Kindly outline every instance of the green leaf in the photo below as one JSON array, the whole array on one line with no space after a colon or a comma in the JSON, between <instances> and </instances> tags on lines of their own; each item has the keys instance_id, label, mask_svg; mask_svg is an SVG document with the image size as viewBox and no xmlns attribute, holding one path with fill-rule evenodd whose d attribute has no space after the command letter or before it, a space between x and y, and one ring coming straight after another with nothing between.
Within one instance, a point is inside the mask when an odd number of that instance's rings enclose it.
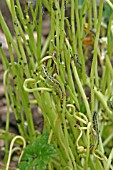
<instances>
[{"instance_id":1,"label":"green leaf","mask_svg":"<svg viewBox=\"0 0 113 170\"><path fill-rule=\"evenodd\" d=\"M112 10L110 6L106 3L104 5L103 17L107 19L109 19L109 18L113 11ZM113 0L110 0L112 4L113 4Z\"/></svg>"},{"instance_id":2,"label":"green leaf","mask_svg":"<svg viewBox=\"0 0 113 170\"><path fill-rule=\"evenodd\" d=\"M48 139L49 135L50 134L46 133L37 138L32 142L24 149L24 153L22 157L22 159L19 165L19 169L22 170L44 170L49 162L51 161L52 157L56 156L56 150L54 148L53 144L48 144Z\"/></svg>"},{"instance_id":3,"label":"green leaf","mask_svg":"<svg viewBox=\"0 0 113 170\"><path fill-rule=\"evenodd\" d=\"M79 7L83 7L82 6L84 2L84 0L80 0L78 1Z\"/></svg>"}]
</instances>

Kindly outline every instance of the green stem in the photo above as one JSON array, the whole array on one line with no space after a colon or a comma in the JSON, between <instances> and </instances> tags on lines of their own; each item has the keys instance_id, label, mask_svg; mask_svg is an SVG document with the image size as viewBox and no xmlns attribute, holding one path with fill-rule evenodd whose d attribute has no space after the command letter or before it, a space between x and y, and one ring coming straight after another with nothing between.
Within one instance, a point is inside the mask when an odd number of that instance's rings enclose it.
<instances>
[{"instance_id":1,"label":"green stem","mask_svg":"<svg viewBox=\"0 0 113 170\"><path fill-rule=\"evenodd\" d=\"M91 120L91 113L89 105L84 91L81 83L79 77L75 66L73 60L71 63L74 75L75 79L79 89L84 102L86 109L89 120Z\"/></svg>"},{"instance_id":2,"label":"green stem","mask_svg":"<svg viewBox=\"0 0 113 170\"><path fill-rule=\"evenodd\" d=\"M97 57L98 49L97 51L99 36L100 32L100 28L102 19L102 14L103 8L104 0L100 0L99 9L98 23L96 29L96 35L94 43L94 52L92 64L91 69L91 73L90 78L91 76L91 110L93 113L94 109L94 93L93 89L94 85L94 79L98 79L99 78L94 76L96 76L97 66Z\"/></svg>"},{"instance_id":3,"label":"green stem","mask_svg":"<svg viewBox=\"0 0 113 170\"><path fill-rule=\"evenodd\" d=\"M4 164L6 164L8 156L7 153L8 155L8 148L9 142L8 133L9 129L10 115L10 110L9 112L10 107L10 103L9 96L7 90L7 80L9 72L9 69L7 69L4 74L3 81L5 94L7 106L6 121L6 129L5 144L5 151Z\"/></svg>"},{"instance_id":4,"label":"green stem","mask_svg":"<svg viewBox=\"0 0 113 170\"><path fill-rule=\"evenodd\" d=\"M110 0L105 0L112 9L113 11L113 5Z\"/></svg>"}]
</instances>

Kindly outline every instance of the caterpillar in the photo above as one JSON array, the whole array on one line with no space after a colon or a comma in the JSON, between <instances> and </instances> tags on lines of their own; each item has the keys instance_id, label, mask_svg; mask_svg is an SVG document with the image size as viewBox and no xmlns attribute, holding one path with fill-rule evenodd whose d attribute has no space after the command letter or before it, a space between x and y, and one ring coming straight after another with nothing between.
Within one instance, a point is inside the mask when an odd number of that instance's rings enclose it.
<instances>
[{"instance_id":1,"label":"caterpillar","mask_svg":"<svg viewBox=\"0 0 113 170\"><path fill-rule=\"evenodd\" d=\"M99 143L99 134L98 125L98 121L97 117L98 115L96 111L94 111L92 118L92 125L91 136L90 140L91 144L90 145L90 151L93 152L96 148Z\"/></svg>"},{"instance_id":2,"label":"caterpillar","mask_svg":"<svg viewBox=\"0 0 113 170\"><path fill-rule=\"evenodd\" d=\"M49 81L51 81L57 88L59 92L60 99L62 100L63 98L63 93L62 88L59 82L51 76L49 74L45 65L42 66L42 67L45 75Z\"/></svg>"},{"instance_id":3,"label":"caterpillar","mask_svg":"<svg viewBox=\"0 0 113 170\"><path fill-rule=\"evenodd\" d=\"M76 54L72 55L74 56L71 55L71 57L74 61L76 65L77 65L80 69L82 65L80 60L79 59L78 55Z\"/></svg>"},{"instance_id":4,"label":"caterpillar","mask_svg":"<svg viewBox=\"0 0 113 170\"><path fill-rule=\"evenodd\" d=\"M99 143L99 136L98 123L98 118L97 120L98 113L95 111L94 111L92 119L93 128L95 131L96 132L97 144Z\"/></svg>"}]
</instances>

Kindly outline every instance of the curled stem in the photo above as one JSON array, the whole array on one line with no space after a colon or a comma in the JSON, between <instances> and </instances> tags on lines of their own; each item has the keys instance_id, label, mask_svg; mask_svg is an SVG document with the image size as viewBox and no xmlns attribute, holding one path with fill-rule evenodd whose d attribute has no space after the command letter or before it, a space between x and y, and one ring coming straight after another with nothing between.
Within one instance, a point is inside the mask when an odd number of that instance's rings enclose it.
<instances>
[{"instance_id":1,"label":"curled stem","mask_svg":"<svg viewBox=\"0 0 113 170\"><path fill-rule=\"evenodd\" d=\"M74 116L76 119L83 123L87 125L87 122L78 116L77 116L75 112Z\"/></svg>"},{"instance_id":2,"label":"curled stem","mask_svg":"<svg viewBox=\"0 0 113 170\"><path fill-rule=\"evenodd\" d=\"M13 146L15 142L15 140L19 139L22 140L23 144L23 148L25 148L26 147L26 143L25 139L21 136L15 136L12 140L10 146L9 154L8 159L6 166L6 170L10 169L9 168L9 166L10 162L13 149ZM19 163L23 154L23 149L19 158L19 162L18 160Z\"/></svg>"},{"instance_id":3,"label":"curled stem","mask_svg":"<svg viewBox=\"0 0 113 170\"><path fill-rule=\"evenodd\" d=\"M80 127L79 126L80 133L76 141L76 143L77 149L79 153L85 153L86 151L86 150L82 145L81 147L78 143L80 139L81 138L83 133L82 132L83 129ZM86 128L85 127L85 129L86 129Z\"/></svg>"},{"instance_id":4,"label":"curled stem","mask_svg":"<svg viewBox=\"0 0 113 170\"><path fill-rule=\"evenodd\" d=\"M53 90L49 88L43 87L33 88L31 89L26 86L30 83L35 84L36 82L36 80L32 78L29 78L25 80L23 86L24 90L30 93L30 92L41 91L47 91L52 92Z\"/></svg>"}]
</instances>

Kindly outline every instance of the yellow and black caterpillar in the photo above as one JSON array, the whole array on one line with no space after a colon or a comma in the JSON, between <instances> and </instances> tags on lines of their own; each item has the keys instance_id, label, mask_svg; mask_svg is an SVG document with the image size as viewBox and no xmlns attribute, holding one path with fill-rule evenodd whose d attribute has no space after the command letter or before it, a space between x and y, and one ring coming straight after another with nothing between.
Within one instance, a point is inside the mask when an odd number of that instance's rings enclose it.
<instances>
[{"instance_id":1,"label":"yellow and black caterpillar","mask_svg":"<svg viewBox=\"0 0 113 170\"><path fill-rule=\"evenodd\" d=\"M62 101L63 98L63 93L62 88L59 82L51 76L49 74L45 65L43 65L42 68L44 72L44 73L47 78L58 90L59 96Z\"/></svg>"},{"instance_id":2,"label":"yellow and black caterpillar","mask_svg":"<svg viewBox=\"0 0 113 170\"><path fill-rule=\"evenodd\" d=\"M94 111L92 119L93 128L95 131L96 132L97 144L99 143L99 135L98 122L98 118L97 120L98 113L95 111Z\"/></svg>"}]
</instances>

